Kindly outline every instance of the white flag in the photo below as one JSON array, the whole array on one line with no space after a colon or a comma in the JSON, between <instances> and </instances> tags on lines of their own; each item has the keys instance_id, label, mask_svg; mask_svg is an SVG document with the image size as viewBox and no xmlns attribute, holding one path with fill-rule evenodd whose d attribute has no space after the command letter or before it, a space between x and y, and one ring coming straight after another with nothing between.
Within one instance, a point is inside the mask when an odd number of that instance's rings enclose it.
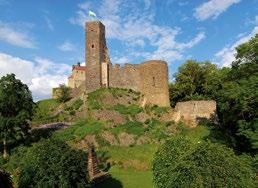
<instances>
[{"instance_id":1,"label":"white flag","mask_svg":"<svg viewBox=\"0 0 258 188\"><path fill-rule=\"evenodd\" d=\"M96 17L96 14L94 12L90 11L89 10L88 15L92 17Z\"/></svg>"}]
</instances>

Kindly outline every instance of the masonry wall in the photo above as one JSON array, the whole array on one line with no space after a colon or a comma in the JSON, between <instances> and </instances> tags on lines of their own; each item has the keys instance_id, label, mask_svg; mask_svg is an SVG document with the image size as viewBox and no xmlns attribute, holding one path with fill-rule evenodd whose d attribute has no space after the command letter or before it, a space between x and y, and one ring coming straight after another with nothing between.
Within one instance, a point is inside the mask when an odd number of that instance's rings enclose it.
<instances>
[{"instance_id":1,"label":"masonry wall","mask_svg":"<svg viewBox=\"0 0 258 188\"><path fill-rule=\"evenodd\" d=\"M109 86L112 87L124 88L128 89L132 89L136 91L139 91L140 89L140 83L141 81L139 69L139 65L133 64L125 64L125 66L121 67L120 65L116 65L110 66L109 71Z\"/></svg>"},{"instance_id":2,"label":"masonry wall","mask_svg":"<svg viewBox=\"0 0 258 188\"><path fill-rule=\"evenodd\" d=\"M178 102L176 105L175 109L179 114L180 117L186 121L189 121L194 123L195 124L199 124L197 123L203 120L203 119L212 120L216 119L216 101L210 100L201 100L199 101L194 101Z\"/></svg>"},{"instance_id":3,"label":"masonry wall","mask_svg":"<svg viewBox=\"0 0 258 188\"><path fill-rule=\"evenodd\" d=\"M168 85L168 70L167 63L163 61L155 60L151 60L143 63L139 65L140 74L141 80L140 91L145 95L146 99L146 103L156 104L160 106L170 106L169 96Z\"/></svg>"},{"instance_id":4,"label":"masonry wall","mask_svg":"<svg viewBox=\"0 0 258 188\"><path fill-rule=\"evenodd\" d=\"M169 106L170 104L169 100L168 85L168 70L166 62L153 60L151 61L147 61L141 64L126 64L122 67L118 65L112 66L109 73L110 82L109 86L114 87L132 89L136 91L139 91L144 94L147 103L156 104L160 106Z\"/></svg>"},{"instance_id":5,"label":"masonry wall","mask_svg":"<svg viewBox=\"0 0 258 188\"><path fill-rule=\"evenodd\" d=\"M71 77L68 78L68 87L72 88L76 88L80 86L81 84L85 83L85 71L83 70L77 70L75 67L72 71L72 73Z\"/></svg>"}]
</instances>

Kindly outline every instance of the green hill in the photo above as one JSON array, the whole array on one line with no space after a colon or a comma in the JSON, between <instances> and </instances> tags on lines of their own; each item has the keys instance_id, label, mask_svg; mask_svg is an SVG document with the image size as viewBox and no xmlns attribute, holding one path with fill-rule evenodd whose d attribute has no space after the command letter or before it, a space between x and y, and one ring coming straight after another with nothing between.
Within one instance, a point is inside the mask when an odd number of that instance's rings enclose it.
<instances>
[{"instance_id":1,"label":"green hill","mask_svg":"<svg viewBox=\"0 0 258 188\"><path fill-rule=\"evenodd\" d=\"M40 124L60 121L73 122L68 128L51 132L46 134L46 130L37 130L32 132L37 132L37 136L48 138L52 137L64 141L74 148L87 151L89 143L95 145L99 160L100 158L102 168L108 170L112 177L118 180L126 188L135 188L140 184L142 188L148 188L153 187L151 167L153 157L159 145L171 137L178 134L189 134L192 139L197 142L202 139L208 136L210 132L208 127L200 126L195 129L186 128L183 123L176 123L172 121L166 121L165 115L172 110L167 108L149 105L142 107L141 105L142 101L140 93L131 90L119 89L100 89L91 93L87 96L76 97L62 105L53 99L39 101L32 122L34 127ZM6 168L14 172L18 170L13 163L21 153L13 151L12 157ZM106 181L98 187L115 187L114 182ZM107 167L109 163L111 168Z\"/></svg>"}]
</instances>

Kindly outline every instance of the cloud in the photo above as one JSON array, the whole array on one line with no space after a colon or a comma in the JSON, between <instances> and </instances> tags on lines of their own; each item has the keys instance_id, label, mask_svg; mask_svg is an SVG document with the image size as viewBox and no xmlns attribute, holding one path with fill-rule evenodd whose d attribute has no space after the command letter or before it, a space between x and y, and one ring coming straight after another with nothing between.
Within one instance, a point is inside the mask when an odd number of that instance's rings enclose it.
<instances>
[{"instance_id":1,"label":"cloud","mask_svg":"<svg viewBox=\"0 0 258 188\"><path fill-rule=\"evenodd\" d=\"M162 58L162 59L170 62L182 58L184 51L185 50L192 47L205 38L205 32L200 32L188 42L179 42L175 39L180 33L182 29L175 27L173 28L162 25L162 26L155 23L155 15L153 10L151 9L153 1L148 0L143 2L145 8L141 9L135 1L109 0L101 0L98 5L94 5L88 2L79 5L79 10L77 11L75 16L70 19L70 23L85 27L85 22L92 20L87 16L87 11L91 10L97 13L98 19L102 21L106 27L106 37L109 39L114 39L119 41L124 45L124 49L130 49L126 56L127 60L137 56L140 56L144 58ZM114 61L122 58L117 57L112 59L114 63L118 63ZM100 7L95 11L94 7ZM119 60L118 62L125 62ZM148 47L148 50L145 48Z\"/></svg>"},{"instance_id":2,"label":"cloud","mask_svg":"<svg viewBox=\"0 0 258 188\"><path fill-rule=\"evenodd\" d=\"M215 19L216 18L222 13L228 9L228 8L234 4L236 4L240 2L242 0L210 0L206 2L197 7L194 11L195 11L194 14L195 18L196 18L201 21L211 18Z\"/></svg>"},{"instance_id":3,"label":"cloud","mask_svg":"<svg viewBox=\"0 0 258 188\"><path fill-rule=\"evenodd\" d=\"M70 51L76 51L76 46L70 42L69 41L65 41L64 43L59 46L58 47L59 50L67 52Z\"/></svg>"},{"instance_id":4,"label":"cloud","mask_svg":"<svg viewBox=\"0 0 258 188\"><path fill-rule=\"evenodd\" d=\"M235 48L241 44L246 42L250 40L253 36L258 33L258 26L256 26L251 32L251 33L245 35L240 38L235 42L231 45L228 45L226 46L215 54L215 60L213 61L217 62L215 63L221 66L227 67L231 66L231 63L235 60L235 56L236 52Z\"/></svg>"},{"instance_id":5,"label":"cloud","mask_svg":"<svg viewBox=\"0 0 258 188\"><path fill-rule=\"evenodd\" d=\"M31 36L29 36L27 32L23 31L20 30L19 27L20 24L15 24L16 26L15 28L14 24L6 23L0 21L0 40L4 41L12 45L21 47L26 48L36 48L36 45L34 41ZM27 27L31 27L31 25L25 23L24 26Z\"/></svg>"},{"instance_id":6,"label":"cloud","mask_svg":"<svg viewBox=\"0 0 258 188\"><path fill-rule=\"evenodd\" d=\"M44 19L49 30L52 31L54 30L54 26L52 22L49 18L48 16L44 16Z\"/></svg>"},{"instance_id":7,"label":"cloud","mask_svg":"<svg viewBox=\"0 0 258 188\"><path fill-rule=\"evenodd\" d=\"M0 53L0 77L1 77L7 74L14 73L18 79L22 80L24 83L28 85L30 90L32 91L33 97L35 101L42 99L51 97L52 88L57 86L62 83L66 83L67 77L70 71L71 67L65 64L58 64L46 59L38 57L33 61L24 60L18 57L15 57L11 55L3 53Z\"/></svg>"},{"instance_id":8,"label":"cloud","mask_svg":"<svg viewBox=\"0 0 258 188\"><path fill-rule=\"evenodd\" d=\"M254 23L256 25L258 25L258 14L255 18Z\"/></svg>"}]
</instances>

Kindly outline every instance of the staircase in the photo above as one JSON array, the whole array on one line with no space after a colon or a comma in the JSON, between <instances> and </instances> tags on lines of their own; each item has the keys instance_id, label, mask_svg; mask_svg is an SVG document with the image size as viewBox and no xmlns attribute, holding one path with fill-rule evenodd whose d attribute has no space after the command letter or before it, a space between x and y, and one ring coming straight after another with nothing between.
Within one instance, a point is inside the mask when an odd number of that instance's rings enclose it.
<instances>
[{"instance_id":1,"label":"staircase","mask_svg":"<svg viewBox=\"0 0 258 188\"><path fill-rule=\"evenodd\" d=\"M90 149L88 155L88 172L90 181L92 184L96 184L101 182L110 177L109 173L100 171L98 167L98 162L96 154L94 147L95 146L90 146Z\"/></svg>"}]
</instances>

